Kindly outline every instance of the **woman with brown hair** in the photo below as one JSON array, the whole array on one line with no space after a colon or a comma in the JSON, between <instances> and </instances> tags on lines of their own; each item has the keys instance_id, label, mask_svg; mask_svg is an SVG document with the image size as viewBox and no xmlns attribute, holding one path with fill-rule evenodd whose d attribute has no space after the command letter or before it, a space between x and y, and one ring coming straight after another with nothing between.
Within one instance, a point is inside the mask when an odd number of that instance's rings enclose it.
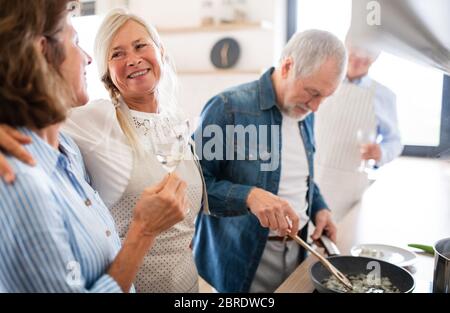
<instances>
[{"instance_id":1,"label":"woman with brown hair","mask_svg":"<svg viewBox=\"0 0 450 313\"><path fill-rule=\"evenodd\" d=\"M6 158L16 176L13 186L0 180L0 279L0 290L8 292L125 292L133 290L132 284L144 257L153 245L157 235L184 219L187 207L185 190L187 185L175 175L171 175L154 187L145 189L135 207L129 229L122 247L110 213L96 192L89 186L81 155L76 145L66 136L59 132L60 124L65 118L67 107L84 105L88 100L86 89L85 68L92 60L78 45L77 36L68 16L68 8L72 2L65 0L0 0L0 123L9 125L5 130L15 138L26 142L25 137L31 137L31 142L26 147L27 152L35 157L38 165L31 167L11 158Z\"/></svg>"}]
</instances>

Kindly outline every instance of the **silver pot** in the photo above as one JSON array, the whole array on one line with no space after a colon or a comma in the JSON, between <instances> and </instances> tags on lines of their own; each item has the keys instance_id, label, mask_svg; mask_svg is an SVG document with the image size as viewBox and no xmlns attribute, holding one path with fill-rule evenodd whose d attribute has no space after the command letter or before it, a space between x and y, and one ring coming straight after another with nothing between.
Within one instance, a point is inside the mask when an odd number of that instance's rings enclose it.
<instances>
[{"instance_id":1,"label":"silver pot","mask_svg":"<svg viewBox=\"0 0 450 313\"><path fill-rule=\"evenodd\" d=\"M450 238L446 238L448 239L443 239L437 242L434 247L435 253L435 265L434 269L433 292L436 293L450 293Z\"/></svg>"}]
</instances>

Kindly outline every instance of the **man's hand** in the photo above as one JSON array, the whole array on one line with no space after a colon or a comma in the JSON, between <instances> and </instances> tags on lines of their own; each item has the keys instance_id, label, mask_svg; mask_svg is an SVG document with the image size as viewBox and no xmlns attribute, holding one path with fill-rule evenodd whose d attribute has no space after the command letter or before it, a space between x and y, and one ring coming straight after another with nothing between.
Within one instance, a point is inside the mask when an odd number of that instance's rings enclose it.
<instances>
[{"instance_id":1,"label":"man's hand","mask_svg":"<svg viewBox=\"0 0 450 313\"><path fill-rule=\"evenodd\" d=\"M333 220L332 221L332 216L330 211L326 209L324 209L319 211L316 215L315 220L315 225L316 227L311 237L314 241L317 241L321 237L324 232L332 241L336 243L337 237L337 227Z\"/></svg>"},{"instance_id":2,"label":"man's hand","mask_svg":"<svg viewBox=\"0 0 450 313\"><path fill-rule=\"evenodd\" d=\"M247 199L247 205L252 213L256 216L263 227L269 228L273 231L278 231L280 236L285 236L290 233L297 234L299 226L299 217L288 202L271 193L259 188L253 188L251 191Z\"/></svg>"},{"instance_id":3,"label":"man's hand","mask_svg":"<svg viewBox=\"0 0 450 313\"><path fill-rule=\"evenodd\" d=\"M35 162L31 155L24 149L23 145L31 143L31 138L22 134L18 131L6 125L0 125L0 148L23 162L31 165L35 165ZM8 183L12 183L15 179L15 174L10 166L6 160L4 155L0 151L0 176Z\"/></svg>"},{"instance_id":4,"label":"man's hand","mask_svg":"<svg viewBox=\"0 0 450 313\"><path fill-rule=\"evenodd\" d=\"M360 149L361 155L361 159L364 160L374 160L378 163L380 161L382 156L382 152L379 144L363 144Z\"/></svg>"}]
</instances>

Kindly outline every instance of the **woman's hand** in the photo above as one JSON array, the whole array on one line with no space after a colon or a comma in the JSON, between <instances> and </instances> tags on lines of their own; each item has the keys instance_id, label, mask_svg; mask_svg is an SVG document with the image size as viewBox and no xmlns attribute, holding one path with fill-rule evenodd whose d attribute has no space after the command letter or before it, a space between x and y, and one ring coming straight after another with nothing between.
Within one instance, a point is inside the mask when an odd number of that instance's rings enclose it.
<instances>
[{"instance_id":1,"label":"woman's hand","mask_svg":"<svg viewBox=\"0 0 450 313\"><path fill-rule=\"evenodd\" d=\"M188 204L186 192L187 185L175 174L171 174L158 184L158 185L145 189L140 199L136 205L134 213L134 222L138 223L142 228L142 232L144 236L149 236L154 237L181 221L186 217L187 213Z\"/></svg>"},{"instance_id":2,"label":"woman's hand","mask_svg":"<svg viewBox=\"0 0 450 313\"><path fill-rule=\"evenodd\" d=\"M23 145L31 143L31 138L22 134L18 131L6 125L0 125L0 149L8 153L27 164L34 166L35 162L31 155L24 149ZM5 158L4 154L0 152L0 176L8 183L12 183L15 179L15 174Z\"/></svg>"}]
</instances>

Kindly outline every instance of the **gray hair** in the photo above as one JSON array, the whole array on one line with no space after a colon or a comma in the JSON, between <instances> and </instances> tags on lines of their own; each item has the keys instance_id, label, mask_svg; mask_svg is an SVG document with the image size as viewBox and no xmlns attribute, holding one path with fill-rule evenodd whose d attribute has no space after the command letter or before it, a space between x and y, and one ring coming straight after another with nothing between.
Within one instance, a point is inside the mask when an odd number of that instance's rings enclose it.
<instances>
[{"instance_id":1,"label":"gray hair","mask_svg":"<svg viewBox=\"0 0 450 313\"><path fill-rule=\"evenodd\" d=\"M293 36L285 47L282 53L281 60L291 57L293 59L295 76L297 78L310 76L314 73L328 60L332 58L336 61L337 69L337 75L341 81L346 73L348 59L346 50L344 44L334 35L329 32L320 30L308 30L306 31L297 33Z\"/></svg>"}]
</instances>

